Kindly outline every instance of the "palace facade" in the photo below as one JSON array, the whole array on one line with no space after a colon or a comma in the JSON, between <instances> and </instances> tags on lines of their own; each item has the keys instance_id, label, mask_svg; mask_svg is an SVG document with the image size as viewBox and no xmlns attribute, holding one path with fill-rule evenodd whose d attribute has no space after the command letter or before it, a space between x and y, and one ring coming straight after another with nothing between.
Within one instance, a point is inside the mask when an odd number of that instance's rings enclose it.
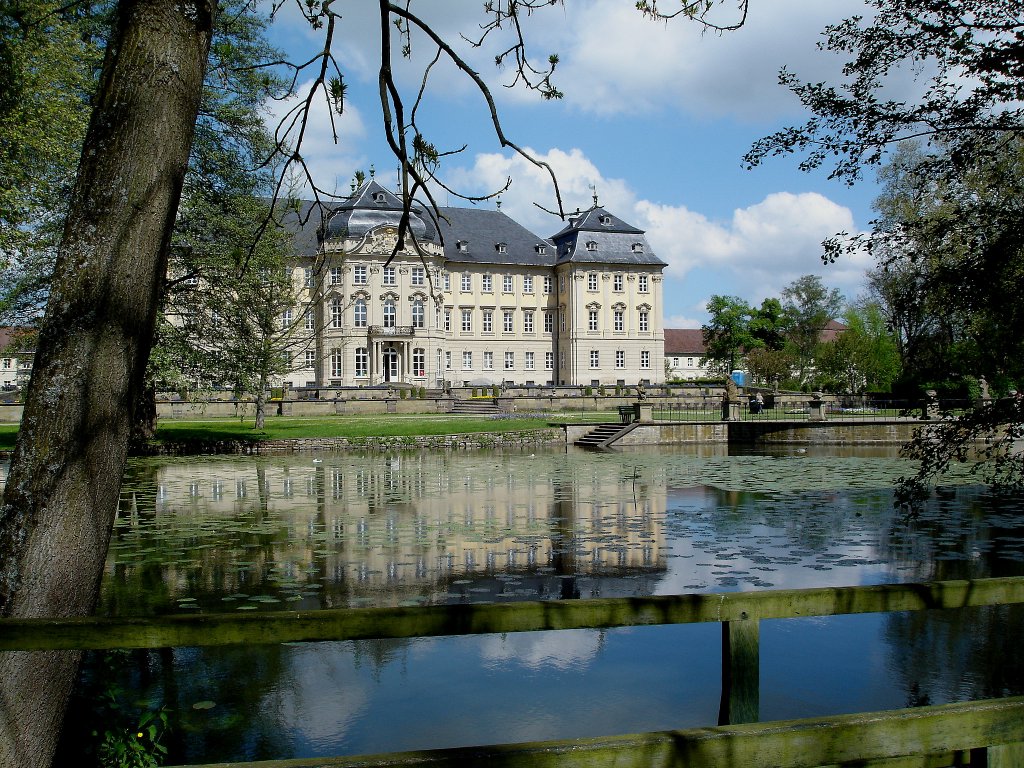
<instances>
[{"instance_id":1,"label":"palace facade","mask_svg":"<svg viewBox=\"0 0 1024 768\"><path fill-rule=\"evenodd\" d=\"M540 238L498 210L445 207L437 224L421 210L414 209L410 236L391 262L402 206L399 198L371 178L331 210L324 227L295 227L296 261L292 279L302 288L295 318L312 339L294 358L290 385L313 387L366 385L465 386L502 384L531 385L631 385L664 382L664 333L662 325L662 271L666 265L652 251L642 232L597 205L573 215L561 231L549 238Z\"/></svg>"}]
</instances>

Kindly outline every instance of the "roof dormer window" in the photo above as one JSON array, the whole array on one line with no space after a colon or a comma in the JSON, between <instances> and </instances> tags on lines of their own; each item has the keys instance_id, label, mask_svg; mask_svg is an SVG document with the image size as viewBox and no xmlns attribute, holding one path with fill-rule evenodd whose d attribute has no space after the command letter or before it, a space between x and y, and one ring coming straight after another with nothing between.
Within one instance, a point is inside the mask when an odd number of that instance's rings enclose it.
<instances>
[{"instance_id":1,"label":"roof dormer window","mask_svg":"<svg viewBox=\"0 0 1024 768\"><path fill-rule=\"evenodd\" d=\"M611 216L607 215L601 215L599 218L600 224L605 226L609 226L612 224L612 220Z\"/></svg>"},{"instance_id":2,"label":"roof dormer window","mask_svg":"<svg viewBox=\"0 0 1024 768\"><path fill-rule=\"evenodd\" d=\"M384 192L373 192L373 198L374 202L382 204L386 202L386 196Z\"/></svg>"},{"instance_id":3,"label":"roof dormer window","mask_svg":"<svg viewBox=\"0 0 1024 768\"><path fill-rule=\"evenodd\" d=\"M598 245L596 241L587 241L586 246L587 250L592 252L598 250Z\"/></svg>"},{"instance_id":4,"label":"roof dormer window","mask_svg":"<svg viewBox=\"0 0 1024 768\"><path fill-rule=\"evenodd\" d=\"M462 240L458 240L456 243L456 249L460 252L468 252L469 248L469 244L468 241Z\"/></svg>"},{"instance_id":5,"label":"roof dormer window","mask_svg":"<svg viewBox=\"0 0 1024 768\"><path fill-rule=\"evenodd\" d=\"M535 245L535 250L537 254L542 255L546 254L546 246L541 244L537 244L539 245Z\"/></svg>"},{"instance_id":6,"label":"roof dormer window","mask_svg":"<svg viewBox=\"0 0 1024 768\"><path fill-rule=\"evenodd\" d=\"M639 242L632 244L632 253L643 253L644 249L643 244Z\"/></svg>"},{"instance_id":7,"label":"roof dormer window","mask_svg":"<svg viewBox=\"0 0 1024 768\"><path fill-rule=\"evenodd\" d=\"M507 254L507 244L502 242L495 245L496 251L501 254Z\"/></svg>"}]
</instances>

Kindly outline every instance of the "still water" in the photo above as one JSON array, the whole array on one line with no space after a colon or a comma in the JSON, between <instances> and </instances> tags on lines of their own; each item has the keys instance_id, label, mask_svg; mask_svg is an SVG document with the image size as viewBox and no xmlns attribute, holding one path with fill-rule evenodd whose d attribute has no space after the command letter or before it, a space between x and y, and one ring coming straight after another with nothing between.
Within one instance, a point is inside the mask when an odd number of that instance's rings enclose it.
<instances>
[{"instance_id":1,"label":"still water","mask_svg":"<svg viewBox=\"0 0 1024 768\"><path fill-rule=\"evenodd\" d=\"M912 516L892 506L892 483L912 468L888 449L822 453L729 455L725 447L677 449L658 448L600 454L565 451L304 455L281 458L203 458L134 461L128 469L99 605L105 615L130 615L567 599L900 582L1024 574L1024 498L995 497L965 476L940 489L924 511ZM721 662L718 624L472 637L194 649L89 656L76 705L84 733L91 704L113 689L124 713L165 706L172 722L170 762L201 762L337 755L611 734L716 724L719 706ZM765 720L1024 694L1023 611L1002 609L767 621L761 623L761 718Z\"/></svg>"}]
</instances>

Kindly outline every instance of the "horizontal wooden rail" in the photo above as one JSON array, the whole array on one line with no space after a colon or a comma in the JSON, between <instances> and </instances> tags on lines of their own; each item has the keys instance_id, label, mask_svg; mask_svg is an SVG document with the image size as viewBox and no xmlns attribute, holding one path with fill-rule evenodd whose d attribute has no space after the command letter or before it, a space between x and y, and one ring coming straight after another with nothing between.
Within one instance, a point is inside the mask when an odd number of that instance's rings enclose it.
<instances>
[{"instance_id":1,"label":"horizontal wooden rail","mask_svg":"<svg viewBox=\"0 0 1024 768\"><path fill-rule=\"evenodd\" d=\"M469 604L390 608L336 609L301 612L271 612L256 614L201 614L130 618L0 619L0 651L29 650L144 648L345 640L418 637L711 622L744 622L752 620L971 607L1024 602L1024 576L963 581L805 589L563 601L543 601L497 604Z\"/></svg>"},{"instance_id":2,"label":"horizontal wooden rail","mask_svg":"<svg viewBox=\"0 0 1024 768\"><path fill-rule=\"evenodd\" d=\"M296 759L218 764L216 768L395 768L406 766L421 768L461 768L485 765L489 768L678 768L807 768L831 765L884 766L960 765L952 753L974 750L982 765L980 752L986 748L988 768L1019 766L1021 726L1024 721L1024 697L1019 697L850 715L595 738L346 757ZM947 756L948 762L924 762L923 755ZM211 765L189 768L215 768Z\"/></svg>"}]
</instances>

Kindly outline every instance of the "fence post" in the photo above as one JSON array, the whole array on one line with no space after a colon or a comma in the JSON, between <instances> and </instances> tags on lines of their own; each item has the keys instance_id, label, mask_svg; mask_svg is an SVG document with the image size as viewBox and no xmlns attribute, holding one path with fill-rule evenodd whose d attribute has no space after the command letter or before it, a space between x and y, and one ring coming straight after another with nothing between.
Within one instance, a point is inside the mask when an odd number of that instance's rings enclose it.
<instances>
[{"instance_id":1,"label":"fence post","mask_svg":"<svg viewBox=\"0 0 1024 768\"><path fill-rule=\"evenodd\" d=\"M984 768L1017 768L1024 765L1024 743L1012 743L1010 744L997 745L971 750L971 765L974 766L976 761L978 765Z\"/></svg>"},{"instance_id":2,"label":"fence post","mask_svg":"<svg viewBox=\"0 0 1024 768\"><path fill-rule=\"evenodd\" d=\"M722 693L719 718L719 726L759 721L759 619L749 618L743 613L744 619L722 622Z\"/></svg>"}]
</instances>

